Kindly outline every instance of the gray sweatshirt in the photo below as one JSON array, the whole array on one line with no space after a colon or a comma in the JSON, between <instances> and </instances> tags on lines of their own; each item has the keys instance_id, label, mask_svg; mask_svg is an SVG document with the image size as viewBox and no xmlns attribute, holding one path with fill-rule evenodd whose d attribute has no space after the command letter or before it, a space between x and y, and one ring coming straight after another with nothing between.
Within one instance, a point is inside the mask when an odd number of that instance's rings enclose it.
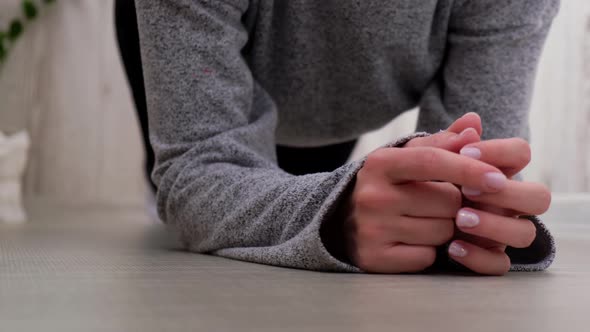
<instances>
[{"instance_id":1,"label":"gray sweatshirt","mask_svg":"<svg viewBox=\"0 0 590 332\"><path fill-rule=\"evenodd\" d=\"M275 144L300 147L314 147L350 140L379 127L409 109L420 106L417 132L433 132L448 126L455 119L468 112L477 112L482 117L486 139L528 135L527 119L536 68L548 29L559 5L559 0L160 0L136 0L149 109L151 139L157 160L153 178L159 189L157 196L160 218L177 230L188 250L264 264L325 271L360 271L327 251L320 235L320 227L335 218L334 212L363 162L352 162L332 172L293 176L277 168ZM529 249L509 250L514 270L540 270L550 266L556 250L551 236L542 223L532 216L538 227L538 238ZM408 137L390 145L403 144Z\"/></svg>"}]
</instances>

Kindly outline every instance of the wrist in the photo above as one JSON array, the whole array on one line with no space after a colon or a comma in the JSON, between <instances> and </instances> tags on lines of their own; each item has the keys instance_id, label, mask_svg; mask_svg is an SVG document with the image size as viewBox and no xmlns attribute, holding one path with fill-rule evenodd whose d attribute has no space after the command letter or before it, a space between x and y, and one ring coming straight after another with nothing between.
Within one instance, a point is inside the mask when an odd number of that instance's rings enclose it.
<instances>
[{"instance_id":1,"label":"wrist","mask_svg":"<svg viewBox=\"0 0 590 332\"><path fill-rule=\"evenodd\" d=\"M320 238L326 249L333 257L345 263L352 265L349 253L349 239L347 226L352 214L352 195L354 184L343 193L341 197L336 203L333 210L322 224L320 230Z\"/></svg>"}]
</instances>

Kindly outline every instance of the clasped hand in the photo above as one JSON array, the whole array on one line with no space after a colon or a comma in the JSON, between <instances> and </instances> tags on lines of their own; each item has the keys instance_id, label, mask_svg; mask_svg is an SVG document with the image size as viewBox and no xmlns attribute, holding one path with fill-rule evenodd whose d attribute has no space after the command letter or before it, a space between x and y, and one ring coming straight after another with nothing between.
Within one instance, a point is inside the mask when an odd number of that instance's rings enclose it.
<instances>
[{"instance_id":1,"label":"clasped hand","mask_svg":"<svg viewBox=\"0 0 590 332\"><path fill-rule=\"evenodd\" d=\"M357 176L354 187L346 203L348 211L344 226L347 256L357 266L367 272L380 273L419 272L431 266L436 258L436 247L448 244L449 257L476 273L491 275L504 275L510 269L510 260L505 251L506 247L527 248L536 238L536 228L531 221L517 216L542 214L548 209L551 199L551 192L541 184L515 181L510 179L530 162L531 154L529 144L524 140L516 138L481 141L482 125L478 115L471 113L459 119L445 131L428 137L415 138L401 148L382 148L371 153Z\"/></svg>"}]
</instances>

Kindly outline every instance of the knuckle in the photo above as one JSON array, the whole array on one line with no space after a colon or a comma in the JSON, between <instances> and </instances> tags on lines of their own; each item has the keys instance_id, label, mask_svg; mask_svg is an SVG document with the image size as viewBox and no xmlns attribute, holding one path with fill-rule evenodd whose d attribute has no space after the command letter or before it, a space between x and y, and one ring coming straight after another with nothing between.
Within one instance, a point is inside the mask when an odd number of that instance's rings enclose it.
<instances>
[{"instance_id":1,"label":"knuckle","mask_svg":"<svg viewBox=\"0 0 590 332\"><path fill-rule=\"evenodd\" d=\"M371 224L366 223L358 224L355 234L355 242L358 243L368 243L368 244L376 242L377 239L380 233L378 227Z\"/></svg>"},{"instance_id":2,"label":"knuckle","mask_svg":"<svg viewBox=\"0 0 590 332\"><path fill-rule=\"evenodd\" d=\"M371 272L376 272L377 268L377 257L374 251L366 248L364 249L358 249L353 255L353 261L354 265L364 271Z\"/></svg>"},{"instance_id":3,"label":"knuckle","mask_svg":"<svg viewBox=\"0 0 590 332\"><path fill-rule=\"evenodd\" d=\"M536 238L537 234L537 230L535 226L532 221L528 220L525 220L526 224L526 229L524 232L521 245L522 245L521 248L526 248L530 246L534 241Z\"/></svg>"},{"instance_id":4,"label":"knuckle","mask_svg":"<svg viewBox=\"0 0 590 332\"><path fill-rule=\"evenodd\" d=\"M504 253L501 257L501 261L500 261L497 273L494 274L500 275L504 275L509 272L511 266L511 262L509 257L508 255Z\"/></svg>"},{"instance_id":5,"label":"knuckle","mask_svg":"<svg viewBox=\"0 0 590 332\"><path fill-rule=\"evenodd\" d=\"M450 136L456 135L456 134L445 132L441 132L441 133L430 136L429 139L430 139L429 146L434 147L440 147L444 146L446 142L447 142Z\"/></svg>"},{"instance_id":6,"label":"knuckle","mask_svg":"<svg viewBox=\"0 0 590 332\"><path fill-rule=\"evenodd\" d=\"M370 184L372 185L365 185L356 190L353 199L353 203L355 207L362 209L378 209L384 207L389 206L395 203L398 199L393 191L388 191L382 190L379 186Z\"/></svg>"},{"instance_id":7,"label":"knuckle","mask_svg":"<svg viewBox=\"0 0 590 332\"><path fill-rule=\"evenodd\" d=\"M487 267L483 267L480 269L475 269L475 272L481 273L487 275L491 275L500 276L504 275L510 271L511 263L509 256L505 253L503 253L496 258L494 264Z\"/></svg>"},{"instance_id":8,"label":"knuckle","mask_svg":"<svg viewBox=\"0 0 590 332\"><path fill-rule=\"evenodd\" d=\"M530 145L527 141L521 138L515 138L519 159L519 161L523 167L529 164L532 158L532 153Z\"/></svg>"},{"instance_id":9,"label":"knuckle","mask_svg":"<svg viewBox=\"0 0 590 332\"><path fill-rule=\"evenodd\" d=\"M474 182L472 181L468 181L472 179L478 178L480 173L478 168L476 164L470 162L464 165L463 165L459 171L459 175L462 182L465 183Z\"/></svg>"},{"instance_id":10,"label":"knuckle","mask_svg":"<svg viewBox=\"0 0 590 332\"><path fill-rule=\"evenodd\" d=\"M370 175L364 167L358 171L358 172L356 176L355 183L355 189L360 186L367 182L370 177Z\"/></svg>"},{"instance_id":11,"label":"knuckle","mask_svg":"<svg viewBox=\"0 0 590 332\"><path fill-rule=\"evenodd\" d=\"M418 155L419 156L416 161L422 165L427 166L434 165L438 165L440 160L440 157L436 149L425 149L424 152Z\"/></svg>"},{"instance_id":12,"label":"knuckle","mask_svg":"<svg viewBox=\"0 0 590 332\"><path fill-rule=\"evenodd\" d=\"M373 203L373 198L377 196L376 190L375 186L368 184L364 184L366 185L358 186L355 189L353 196L353 203L355 207L368 207Z\"/></svg>"},{"instance_id":13,"label":"knuckle","mask_svg":"<svg viewBox=\"0 0 590 332\"><path fill-rule=\"evenodd\" d=\"M552 195L550 190L545 186L541 184L540 197L540 202L541 200L540 208L537 214L542 214L546 212L549 208L551 204L552 199Z\"/></svg>"},{"instance_id":14,"label":"knuckle","mask_svg":"<svg viewBox=\"0 0 590 332\"><path fill-rule=\"evenodd\" d=\"M438 149L429 147L421 149L418 153L413 154L410 158L401 158L398 162L401 168L413 169L423 173L431 173L432 168L439 164L441 157L438 152Z\"/></svg>"},{"instance_id":15,"label":"knuckle","mask_svg":"<svg viewBox=\"0 0 590 332\"><path fill-rule=\"evenodd\" d=\"M382 169L395 154L391 152L393 152L395 148L381 148L369 154L366 159L364 163L363 168L370 170Z\"/></svg>"},{"instance_id":16,"label":"knuckle","mask_svg":"<svg viewBox=\"0 0 590 332\"><path fill-rule=\"evenodd\" d=\"M413 139L406 143L405 147L417 147L424 146L428 145L427 141L424 141L429 137L416 137L418 138L413 138Z\"/></svg>"},{"instance_id":17,"label":"knuckle","mask_svg":"<svg viewBox=\"0 0 590 332\"><path fill-rule=\"evenodd\" d=\"M443 144L440 145L447 145L454 142L459 141L460 135L456 133L452 132L445 132L440 134L443 136L441 140Z\"/></svg>"},{"instance_id":18,"label":"knuckle","mask_svg":"<svg viewBox=\"0 0 590 332\"><path fill-rule=\"evenodd\" d=\"M450 241L454 236L455 231L454 222L452 219L450 219L442 221L443 228L442 226L441 229L438 234L440 237L439 241L435 244L438 245L442 245Z\"/></svg>"},{"instance_id":19,"label":"knuckle","mask_svg":"<svg viewBox=\"0 0 590 332\"><path fill-rule=\"evenodd\" d=\"M535 240L537 235L537 231L535 226L531 220L524 218L519 218L516 222L521 222L523 226L523 230L521 231L517 240L511 246L515 248L526 248L530 246Z\"/></svg>"},{"instance_id":20,"label":"knuckle","mask_svg":"<svg viewBox=\"0 0 590 332\"><path fill-rule=\"evenodd\" d=\"M503 259L503 268L504 274L509 272L509 271L511 267L511 262L510 257L506 254L504 254Z\"/></svg>"},{"instance_id":21,"label":"knuckle","mask_svg":"<svg viewBox=\"0 0 590 332\"><path fill-rule=\"evenodd\" d=\"M542 184L537 184L537 187L535 188L534 203L532 207L530 212L531 214L540 215L546 212L549 208L551 204L552 198L552 194L550 190L546 186Z\"/></svg>"},{"instance_id":22,"label":"knuckle","mask_svg":"<svg viewBox=\"0 0 590 332\"><path fill-rule=\"evenodd\" d=\"M454 226L454 222L450 219L447 221L436 221L439 222L444 222L444 226L437 228L436 234L432 236L430 244L435 246L439 246L443 245L447 243L454 237L455 233Z\"/></svg>"},{"instance_id":23,"label":"knuckle","mask_svg":"<svg viewBox=\"0 0 590 332\"><path fill-rule=\"evenodd\" d=\"M459 136L457 134L445 131L438 133L425 137L420 137L412 139L406 146L409 147L444 147L451 137Z\"/></svg>"},{"instance_id":24,"label":"knuckle","mask_svg":"<svg viewBox=\"0 0 590 332\"><path fill-rule=\"evenodd\" d=\"M449 205L451 209L453 216L462 208L463 202L463 196L461 192L458 188L451 184L449 184L449 192L447 196L449 200Z\"/></svg>"},{"instance_id":25,"label":"knuckle","mask_svg":"<svg viewBox=\"0 0 590 332\"><path fill-rule=\"evenodd\" d=\"M412 236L413 233L408 222L401 222L398 218L394 218L391 222L389 226L389 231L390 229L391 234L395 234L396 238L403 239Z\"/></svg>"},{"instance_id":26,"label":"knuckle","mask_svg":"<svg viewBox=\"0 0 590 332\"><path fill-rule=\"evenodd\" d=\"M422 255L418 258L417 265L417 270L423 270L431 266L435 263L436 259L436 249L431 247L426 250L423 255Z\"/></svg>"}]
</instances>

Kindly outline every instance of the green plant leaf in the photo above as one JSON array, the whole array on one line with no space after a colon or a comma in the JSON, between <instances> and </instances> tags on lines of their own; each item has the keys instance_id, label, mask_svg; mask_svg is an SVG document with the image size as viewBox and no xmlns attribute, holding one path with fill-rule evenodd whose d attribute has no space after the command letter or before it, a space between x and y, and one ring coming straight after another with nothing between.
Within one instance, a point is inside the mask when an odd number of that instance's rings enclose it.
<instances>
[{"instance_id":1,"label":"green plant leaf","mask_svg":"<svg viewBox=\"0 0 590 332\"><path fill-rule=\"evenodd\" d=\"M14 41L23 33L24 27L22 22L18 19L14 19L11 23L9 27L8 34L8 38L10 41Z\"/></svg>"},{"instance_id":2,"label":"green plant leaf","mask_svg":"<svg viewBox=\"0 0 590 332\"><path fill-rule=\"evenodd\" d=\"M25 26L22 20L18 18L14 18L10 23L7 31L0 31L0 64L4 63L12 45L23 33ZM22 0L21 4L22 6L22 10L27 21L31 21L37 17L39 13L39 6L38 8L39 1L31 0ZM51 4L56 2L56 0L42 0L42 4Z\"/></svg>"},{"instance_id":3,"label":"green plant leaf","mask_svg":"<svg viewBox=\"0 0 590 332\"><path fill-rule=\"evenodd\" d=\"M22 8L26 18L30 20L31 20L37 17L38 11L37 7L33 1L29 0L24 0L22 3Z\"/></svg>"},{"instance_id":4,"label":"green plant leaf","mask_svg":"<svg viewBox=\"0 0 590 332\"><path fill-rule=\"evenodd\" d=\"M6 56L7 52L3 43L4 42L0 42L0 62L1 64L4 60Z\"/></svg>"}]
</instances>

